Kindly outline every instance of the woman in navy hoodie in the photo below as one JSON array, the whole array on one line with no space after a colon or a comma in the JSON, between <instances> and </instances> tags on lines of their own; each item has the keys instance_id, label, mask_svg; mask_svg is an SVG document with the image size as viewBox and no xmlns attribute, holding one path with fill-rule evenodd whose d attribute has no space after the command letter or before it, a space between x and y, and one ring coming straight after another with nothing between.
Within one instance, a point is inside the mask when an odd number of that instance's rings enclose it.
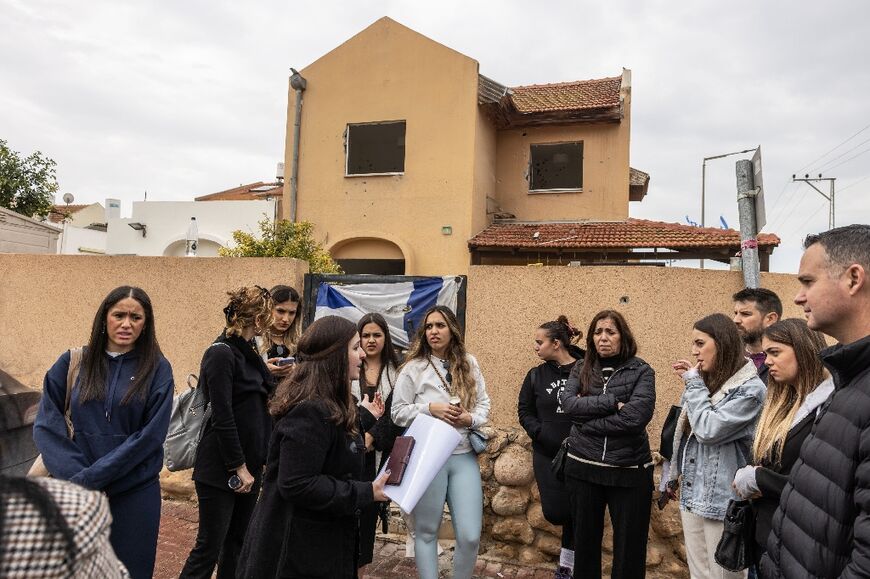
<instances>
[{"instance_id":1,"label":"woman in navy hoodie","mask_svg":"<svg viewBox=\"0 0 870 579\"><path fill-rule=\"evenodd\" d=\"M110 541L118 557L135 579L151 578L154 565L161 507L159 476L163 460L163 443L167 433L174 389L171 365L162 355L156 337L153 310L149 296L140 288L123 286L113 290L103 301L95 316L89 341L85 347L70 401L74 438L69 437L64 414L70 353L65 352L47 373L38 414L34 426L34 439L49 472L56 478L73 482L87 488L106 492L112 516Z\"/></svg>"},{"instance_id":2,"label":"woman in navy hoodie","mask_svg":"<svg viewBox=\"0 0 870 579\"><path fill-rule=\"evenodd\" d=\"M535 331L535 353L545 362L527 372L519 394L518 409L520 423L533 441L533 466L541 497L543 513L546 520L553 524L562 526L562 547L556 579L569 578L573 570L574 560L574 540L569 493L563 482L556 479L549 466L564 439L568 437L572 424L571 419L561 408L559 397L575 364L583 359L585 352L572 343L582 337L582 332L572 327L565 316L560 316L557 320L544 323Z\"/></svg>"}]
</instances>

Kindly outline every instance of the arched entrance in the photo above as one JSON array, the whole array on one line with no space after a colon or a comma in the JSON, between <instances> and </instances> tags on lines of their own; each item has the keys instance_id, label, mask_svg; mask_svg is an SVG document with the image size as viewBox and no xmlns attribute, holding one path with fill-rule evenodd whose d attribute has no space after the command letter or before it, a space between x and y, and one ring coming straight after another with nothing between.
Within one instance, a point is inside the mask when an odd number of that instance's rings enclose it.
<instances>
[{"instance_id":1,"label":"arched entrance","mask_svg":"<svg viewBox=\"0 0 870 579\"><path fill-rule=\"evenodd\" d=\"M405 258L400 248L393 242L376 238L355 238L338 243L330 250L333 258L347 274L405 275Z\"/></svg>"}]
</instances>

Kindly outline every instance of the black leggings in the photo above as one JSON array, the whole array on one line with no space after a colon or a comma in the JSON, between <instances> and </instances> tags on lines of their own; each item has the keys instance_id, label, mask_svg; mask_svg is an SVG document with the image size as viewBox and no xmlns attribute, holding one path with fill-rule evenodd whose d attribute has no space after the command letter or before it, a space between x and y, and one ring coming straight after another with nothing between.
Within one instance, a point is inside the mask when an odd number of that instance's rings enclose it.
<instances>
[{"instance_id":1,"label":"black leggings","mask_svg":"<svg viewBox=\"0 0 870 579\"><path fill-rule=\"evenodd\" d=\"M216 563L218 567L217 579L235 579L237 563L247 530L259 493L259 484L255 484L250 493L236 493L229 489L221 489L195 481L195 487L199 503L199 526L195 544L181 572L180 579L211 579Z\"/></svg>"},{"instance_id":2,"label":"black leggings","mask_svg":"<svg viewBox=\"0 0 870 579\"><path fill-rule=\"evenodd\" d=\"M542 508L545 519L552 524L562 526L562 548L574 551L574 527L570 497L570 492L564 483L556 479L551 470L551 458L533 450L533 467L541 498Z\"/></svg>"}]
</instances>

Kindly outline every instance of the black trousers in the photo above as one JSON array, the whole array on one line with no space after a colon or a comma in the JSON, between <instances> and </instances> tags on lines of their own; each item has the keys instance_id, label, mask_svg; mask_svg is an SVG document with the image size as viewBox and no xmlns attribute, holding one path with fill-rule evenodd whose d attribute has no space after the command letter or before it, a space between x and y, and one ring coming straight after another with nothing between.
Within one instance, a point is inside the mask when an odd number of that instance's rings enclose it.
<instances>
[{"instance_id":1,"label":"black trousers","mask_svg":"<svg viewBox=\"0 0 870 579\"><path fill-rule=\"evenodd\" d=\"M602 575L602 541L604 526L605 507L609 510L613 531L613 564L611 578L616 579L641 579L645 577L646 565L646 554L652 497L652 468L648 468L649 474L649 483L640 486L624 487L596 484L570 477L566 478L571 494L571 505L574 516L575 554L574 579L591 578L600 579Z\"/></svg>"},{"instance_id":2,"label":"black trousers","mask_svg":"<svg viewBox=\"0 0 870 579\"><path fill-rule=\"evenodd\" d=\"M181 572L180 579L211 579L216 563L218 567L217 579L234 579L236 575L236 566L246 533L259 493L259 485L255 484L250 493L236 493L228 488L225 490L195 481L195 487L199 503L199 526L195 544Z\"/></svg>"},{"instance_id":3,"label":"black trousers","mask_svg":"<svg viewBox=\"0 0 870 579\"><path fill-rule=\"evenodd\" d=\"M533 467L541 498L542 508L545 519L552 524L562 526L562 548L574 551L574 525L569 491L565 483L556 479L551 470L551 464L552 458L538 452L533 452Z\"/></svg>"}]
</instances>

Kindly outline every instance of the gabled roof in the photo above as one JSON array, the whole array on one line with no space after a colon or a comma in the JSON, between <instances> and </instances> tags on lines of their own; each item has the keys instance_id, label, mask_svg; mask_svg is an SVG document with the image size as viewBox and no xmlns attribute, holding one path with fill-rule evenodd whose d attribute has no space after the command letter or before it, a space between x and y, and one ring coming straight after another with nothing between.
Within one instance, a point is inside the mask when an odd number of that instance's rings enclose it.
<instances>
[{"instance_id":1,"label":"gabled roof","mask_svg":"<svg viewBox=\"0 0 870 579\"><path fill-rule=\"evenodd\" d=\"M283 183L279 182L258 182L250 184L243 185L230 189L197 197L196 196L195 201L216 201L239 200L260 200L272 197L280 198L283 194Z\"/></svg>"},{"instance_id":2,"label":"gabled roof","mask_svg":"<svg viewBox=\"0 0 870 579\"><path fill-rule=\"evenodd\" d=\"M488 248L559 249L648 248L682 249L695 248L740 247L740 232L730 229L702 228L679 224L630 218L624 221L608 222L536 222L496 221L469 240L468 245L471 249ZM780 244L780 238L774 234L764 233L758 235L759 247L773 248Z\"/></svg>"},{"instance_id":3,"label":"gabled roof","mask_svg":"<svg viewBox=\"0 0 870 579\"><path fill-rule=\"evenodd\" d=\"M68 205L64 204L65 205L53 205L48 215L48 220L53 223L61 223L73 214L85 208L90 206L90 204L72 204Z\"/></svg>"}]
</instances>

